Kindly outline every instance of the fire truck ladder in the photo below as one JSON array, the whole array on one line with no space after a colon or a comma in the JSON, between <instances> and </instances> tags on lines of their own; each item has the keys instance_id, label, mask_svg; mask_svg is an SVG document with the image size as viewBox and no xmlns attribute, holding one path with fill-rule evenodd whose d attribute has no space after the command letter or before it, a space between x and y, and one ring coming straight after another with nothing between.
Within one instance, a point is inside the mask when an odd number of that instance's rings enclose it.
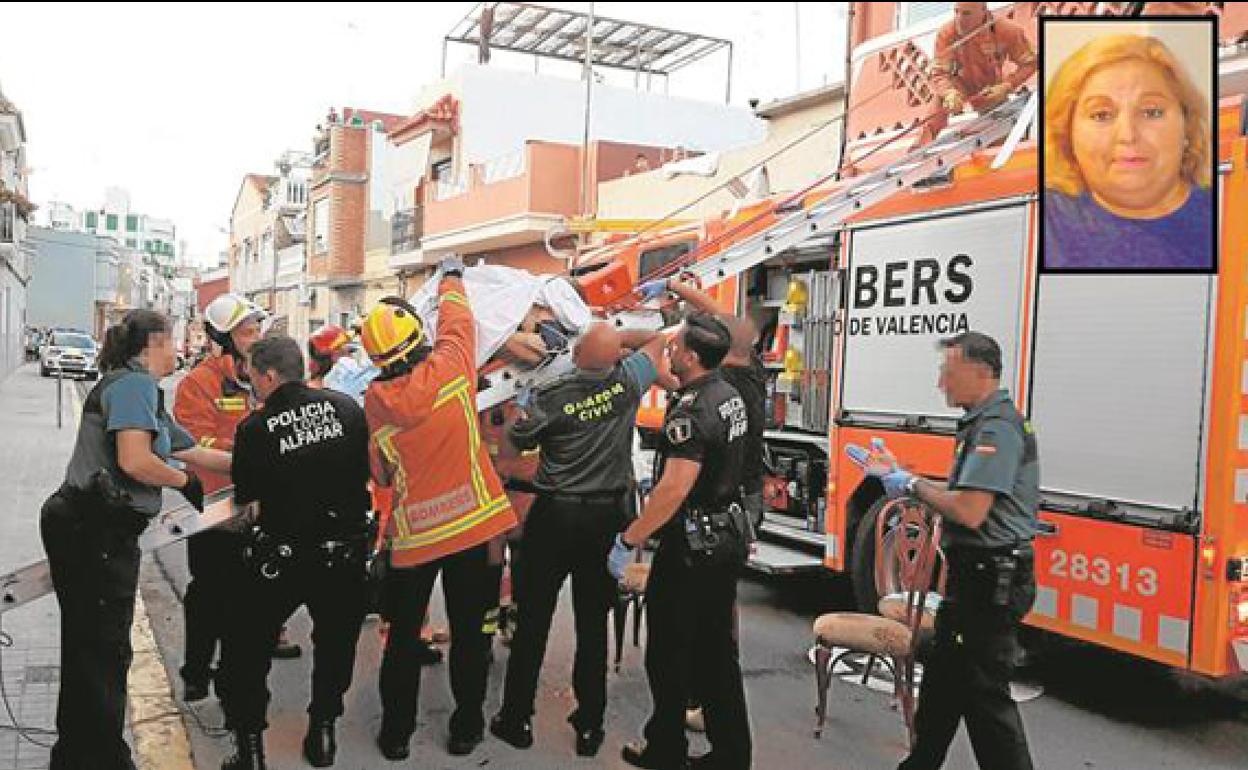
<instances>
[{"instance_id":1,"label":"fire truck ladder","mask_svg":"<svg viewBox=\"0 0 1248 770\"><path fill-rule=\"evenodd\" d=\"M951 170L958 162L1008 136L1002 155L1012 152L1031 121L1035 108L1035 94L1012 98L992 111L946 131L933 142L908 154L884 167L852 180L849 186L808 209L798 209L765 230L755 234L717 254L700 260L696 250L685 258L695 260L679 270L692 275L708 288L739 274L815 237L836 230L849 217L943 171ZM525 389L537 387L575 370L569 351L564 351L533 370L522 371L514 367L501 367L482 374L483 383L478 392L477 405L481 412L509 400ZM659 328L658 314L629 310L611 312L611 319L622 328Z\"/></svg>"},{"instance_id":2,"label":"fire truck ladder","mask_svg":"<svg viewBox=\"0 0 1248 770\"><path fill-rule=\"evenodd\" d=\"M698 260L696 254L689 255L692 262L681 271L692 274L705 289L738 275L815 237L836 230L850 217L933 175L950 170L960 161L1008 136L1007 150L1011 152L1034 114L1034 95L1015 97L989 112L944 133L933 142L908 154L882 168L851 180L848 186L808 209L802 208L788 215L767 229L727 248L723 252Z\"/></svg>"}]
</instances>

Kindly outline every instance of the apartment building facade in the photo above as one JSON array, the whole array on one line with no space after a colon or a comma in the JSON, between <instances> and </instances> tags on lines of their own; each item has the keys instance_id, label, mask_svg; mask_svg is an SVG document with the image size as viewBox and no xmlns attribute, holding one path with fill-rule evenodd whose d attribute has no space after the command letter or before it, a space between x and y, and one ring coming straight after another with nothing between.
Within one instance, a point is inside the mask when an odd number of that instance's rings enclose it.
<instances>
[{"instance_id":1,"label":"apartment building facade","mask_svg":"<svg viewBox=\"0 0 1248 770\"><path fill-rule=\"evenodd\" d=\"M27 224L35 207L28 198L25 125L20 110L0 92L0 380L6 376L22 362L24 354L24 331L27 324L27 287L30 280L30 250L26 242Z\"/></svg>"}]
</instances>

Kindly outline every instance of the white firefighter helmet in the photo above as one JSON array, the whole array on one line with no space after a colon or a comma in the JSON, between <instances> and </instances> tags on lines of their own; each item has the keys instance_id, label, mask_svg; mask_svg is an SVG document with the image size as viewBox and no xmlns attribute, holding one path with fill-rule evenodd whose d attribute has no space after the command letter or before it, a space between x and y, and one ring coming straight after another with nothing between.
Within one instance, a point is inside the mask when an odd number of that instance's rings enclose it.
<instances>
[{"instance_id":1,"label":"white firefighter helmet","mask_svg":"<svg viewBox=\"0 0 1248 770\"><path fill-rule=\"evenodd\" d=\"M251 320L262 320L267 315L263 309L251 302L235 294L227 293L219 296L211 301L205 309L204 316L210 328L222 335L228 334L244 322Z\"/></svg>"},{"instance_id":2,"label":"white firefighter helmet","mask_svg":"<svg viewBox=\"0 0 1248 770\"><path fill-rule=\"evenodd\" d=\"M244 323L253 320L259 320L263 326L268 314L263 309L251 302L233 293L227 293L219 296L211 301L204 310L206 332L211 340L228 352L235 353L233 341L230 333Z\"/></svg>"}]
</instances>

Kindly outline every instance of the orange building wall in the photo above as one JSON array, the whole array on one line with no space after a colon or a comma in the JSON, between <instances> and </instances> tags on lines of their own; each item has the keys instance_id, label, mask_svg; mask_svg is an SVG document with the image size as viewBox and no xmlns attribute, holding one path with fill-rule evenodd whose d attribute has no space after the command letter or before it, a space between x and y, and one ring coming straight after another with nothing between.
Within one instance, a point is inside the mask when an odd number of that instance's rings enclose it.
<instances>
[{"instance_id":1,"label":"orange building wall","mask_svg":"<svg viewBox=\"0 0 1248 770\"><path fill-rule=\"evenodd\" d=\"M328 251L316 254L312 238L308 242L308 276L314 280L340 280L362 276L365 263L365 228L367 217L368 142L372 127L335 125L330 128L330 149L325 166L314 171L308 211L314 211L317 201L330 198ZM313 231L314 224L310 223L309 232Z\"/></svg>"},{"instance_id":2,"label":"orange building wall","mask_svg":"<svg viewBox=\"0 0 1248 770\"><path fill-rule=\"evenodd\" d=\"M529 171L525 176L530 180L528 211L544 213L573 214L580 212L580 152L578 147L542 142L528 142Z\"/></svg>"},{"instance_id":3,"label":"orange building wall","mask_svg":"<svg viewBox=\"0 0 1248 770\"><path fill-rule=\"evenodd\" d=\"M489 264L503 265L528 271L532 273L546 274L563 272L566 268L566 264L562 261L551 257L547 252L544 244L535 243L495 250L472 256L476 257L483 256L488 258Z\"/></svg>"}]
</instances>

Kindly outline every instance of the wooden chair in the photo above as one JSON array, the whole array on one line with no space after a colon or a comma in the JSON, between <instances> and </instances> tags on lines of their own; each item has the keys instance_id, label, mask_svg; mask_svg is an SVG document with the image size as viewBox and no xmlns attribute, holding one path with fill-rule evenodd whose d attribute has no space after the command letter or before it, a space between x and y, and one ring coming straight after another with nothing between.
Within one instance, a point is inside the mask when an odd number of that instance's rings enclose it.
<instances>
[{"instance_id":1,"label":"wooden chair","mask_svg":"<svg viewBox=\"0 0 1248 770\"><path fill-rule=\"evenodd\" d=\"M887 502L878 513L875 535L875 580L878 593L882 596L879 615L860 613L831 613L820 616L814 623L817 700L815 737L820 738L826 717L828 692L835 665L850 656L865 656L863 680L864 685L878 661L893 673L895 699L901 708L912 744L914 737L914 713L917 696L915 677L915 654L922 631L934 627L934 608L928 598L929 592L943 590L944 572L943 559L939 550L940 518L913 497Z\"/></svg>"},{"instance_id":2,"label":"wooden chair","mask_svg":"<svg viewBox=\"0 0 1248 770\"><path fill-rule=\"evenodd\" d=\"M629 610L633 611L633 646L640 646L640 635L645 605L645 593L650 570L650 564L642 561L642 549L638 548L637 561L626 566L624 579L620 583L613 612L615 637L614 672L619 673L621 666Z\"/></svg>"},{"instance_id":3,"label":"wooden chair","mask_svg":"<svg viewBox=\"0 0 1248 770\"><path fill-rule=\"evenodd\" d=\"M616 646L613 664L616 674L620 671L627 628L629 611L633 611L633 643L635 647L640 645L640 637L645 605L645 594L651 565L643 560L645 548L636 548L635 560L625 568L624 578L619 584L613 609L614 633ZM630 499L634 509L630 512L633 518L639 514L648 491L638 488Z\"/></svg>"}]
</instances>

